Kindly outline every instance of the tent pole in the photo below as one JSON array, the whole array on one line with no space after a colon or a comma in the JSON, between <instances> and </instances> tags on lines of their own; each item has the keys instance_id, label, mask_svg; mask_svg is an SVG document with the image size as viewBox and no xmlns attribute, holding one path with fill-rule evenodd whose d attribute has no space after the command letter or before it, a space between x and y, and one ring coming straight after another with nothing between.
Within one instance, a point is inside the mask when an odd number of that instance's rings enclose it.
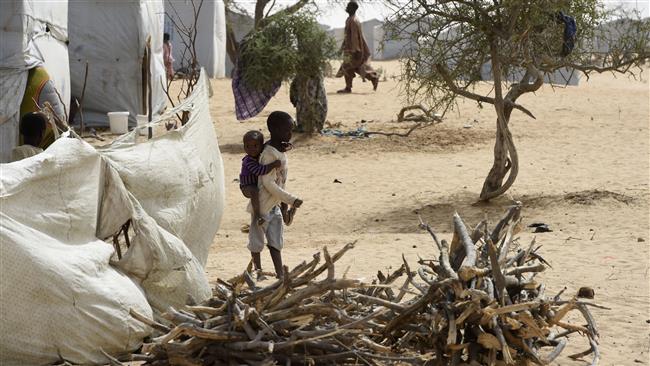
<instances>
[{"instance_id":1,"label":"tent pole","mask_svg":"<svg viewBox=\"0 0 650 366\"><path fill-rule=\"evenodd\" d=\"M151 123L153 118L152 97L152 81L151 64L152 60L151 53L151 36L149 36L147 40L147 44L148 66L147 70L148 74L147 77L148 105L148 122ZM148 128L148 139L151 139L153 134L152 128L150 125Z\"/></svg>"}]
</instances>

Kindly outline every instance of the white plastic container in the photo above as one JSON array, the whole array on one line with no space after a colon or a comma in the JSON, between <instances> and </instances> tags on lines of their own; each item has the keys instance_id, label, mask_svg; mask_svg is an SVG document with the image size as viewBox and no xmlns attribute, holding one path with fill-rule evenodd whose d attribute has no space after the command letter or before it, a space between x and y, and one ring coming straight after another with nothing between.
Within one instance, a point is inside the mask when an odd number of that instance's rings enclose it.
<instances>
[{"instance_id":1,"label":"white plastic container","mask_svg":"<svg viewBox=\"0 0 650 366\"><path fill-rule=\"evenodd\" d=\"M142 127L149 123L147 115L143 115L139 114L136 117L137 125L136 129L137 128L140 136L148 135L148 128L146 127Z\"/></svg>"},{"instance_id":2,"label":"white plastic container","mask_svg":"<svg viewBox=\"0 0 650 366\"><path fill-rule=\"evenodd\" d=\"M110 130L112 134L123 134L128 132L128 122L129 112L107 112L109 119Z\"/></svg>"}]
</instances>

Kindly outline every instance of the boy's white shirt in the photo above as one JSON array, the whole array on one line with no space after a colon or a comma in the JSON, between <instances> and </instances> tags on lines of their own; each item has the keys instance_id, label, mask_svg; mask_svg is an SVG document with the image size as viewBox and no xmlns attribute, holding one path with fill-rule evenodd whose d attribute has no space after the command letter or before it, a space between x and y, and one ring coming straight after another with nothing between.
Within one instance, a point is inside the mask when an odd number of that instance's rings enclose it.
<instances>
[{"instance_id":1,"label":"boy's white shirt","mask_svg":"<svg viewBox=\"0 0 650 366\"><path fill-rule=\"evenodd\" d=\"M266 214L275 206L283 202L287 204L292 205L298 197L291 194L284 189L287 181L288 165L288 160L285 153L279 151L272 146L267 144L260 156L259 160L260 164L266 165L271 163L276 160L281 160L281 167L273 169L272 171L258 178L258 183L260 207L261 214ZM248 212L253 212L250 202L247 208Z\"/></svg>"}]
</instances>

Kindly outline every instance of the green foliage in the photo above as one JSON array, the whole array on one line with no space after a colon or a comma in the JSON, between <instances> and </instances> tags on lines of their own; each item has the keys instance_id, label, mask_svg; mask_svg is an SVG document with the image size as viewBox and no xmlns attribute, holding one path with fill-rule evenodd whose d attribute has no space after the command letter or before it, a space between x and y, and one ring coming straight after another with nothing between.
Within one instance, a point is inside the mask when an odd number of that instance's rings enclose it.
<instances>
[{"instance_id":1,"label":"green foliage","mask_svg":"<svg viewBox=\"0 0 650 366\"><path fill-rule=\"evenodd\" d=\"M631 66L638 66L649 54L649 22L633 21L633 14L614 14L604 8L599 0L507 0L499 1L439 0L434 2L413 0L387 0L396 12L387 22L385 29L391 40L406 42L408 50L403 59L403 87L411 103L426 101L441 112L453 106L459 90L473 91L473 86L480 81L481 68L495 58L499 61L501 79L519 82L523 71L530 67L543 73L550 73L567 66L584 73L608 71L619 72L629 72ZM559 54L563 43L563 24L558 22L555 15L560 11L575 18L578 31L575 48L569 56L563 57ZM621 27L610 20L626 17L625 27ZM440 73L441 67L445 69L446 75Z\"/></svg>"},{"instance_id":2,"label":"green foliage","mask_svg":"<svg viewBox=\"0 0 650 366\"><path fill-rule=\"evenodd\" d=\"M239 56L244 65L243 77L248 86L261 90L270 90L275 83L289 80L298 75L310 77L315 77L323 74L328 66L328 61L336 54L336 45L334 40L321 28L312 15L305 12L300 12L293 14L286 14L280 13L271 17L262 28L249 34L246 38Z\"/></svg>"}]
</instances>

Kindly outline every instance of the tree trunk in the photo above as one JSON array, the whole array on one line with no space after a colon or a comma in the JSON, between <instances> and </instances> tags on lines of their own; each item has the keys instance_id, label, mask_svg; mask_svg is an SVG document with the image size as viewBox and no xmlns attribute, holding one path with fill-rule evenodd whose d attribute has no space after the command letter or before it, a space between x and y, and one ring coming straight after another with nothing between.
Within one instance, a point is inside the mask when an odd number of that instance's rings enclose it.
<instances>
[{"instance_id":1,"label":"tree trunk","mask_svg":"<svg viewBox=\"0 0 650 366\"><path fill-rule=\"evenodd\" d=\"M480 195L480 199L486 201L504 193L511 187L515 180L518 173L518 157L516 149L512 140L512 136L508 128L512 107L510 106L506 109L502 92L501 75L501 64L498 54L496 40L491 43L492 69L495 91L495 109L497 113L497 128L495 145L494 150L494 160L493 165L484 182L482 190ZM508 175L508 179L504 182L505 175Z\"/></svg>"},{"instance_id":2,"label":"tree trunk","mask_svg":"<svg viewBox=\"0 0 650 366\"><path fill-rule=\"evenodd\" d=\"M327 98L323 83L322 77L312 78L302 76L298 76L291 82L290 95L290 99L292 103L296 108L296 118L298 123L297 130L301 132L312 133L322 131L327 114Z\"/></svg>"},{"instance_id":3,"label":"tree trunk","mask_svg":"<svg viewBox=\"0 0 650 366\"><path fill-rule=\"evenodd\" d=\"M527 65L526 73L518 84L513 84L505 97L502 96L501 73L501 65L498 56L496 44L491 44L492 64L495 89L495 109L497 113L497 129L494 153L494 163L484 182L480 196L481 200L486 201L505 193L514 183L517 176L519 167L518 156L508 125L516 100L523 94L536 91L543 85L543 74L532 64ZM507 180L503 182L507 174Z\"/></svg>"},{"instance_id":4,"label":"tree trunk","mask_svg":"<svg viewBox=\"0 0 650 366\"><path fill-rule=\"evenodd\" d=\"M504 117L503 123L497 119L497 128L495 145L494 150L494 160L493 165L488 174L484 182L480 197L481 200L488 200L504 193L513 184L518 172L518 159L512 159L508 156L517 156L514 144L507 142L512 141L512 137L508 128L509 116ZM502 182L510 170L512 170L506 184Z\"/></svg>"}]
</instances>

